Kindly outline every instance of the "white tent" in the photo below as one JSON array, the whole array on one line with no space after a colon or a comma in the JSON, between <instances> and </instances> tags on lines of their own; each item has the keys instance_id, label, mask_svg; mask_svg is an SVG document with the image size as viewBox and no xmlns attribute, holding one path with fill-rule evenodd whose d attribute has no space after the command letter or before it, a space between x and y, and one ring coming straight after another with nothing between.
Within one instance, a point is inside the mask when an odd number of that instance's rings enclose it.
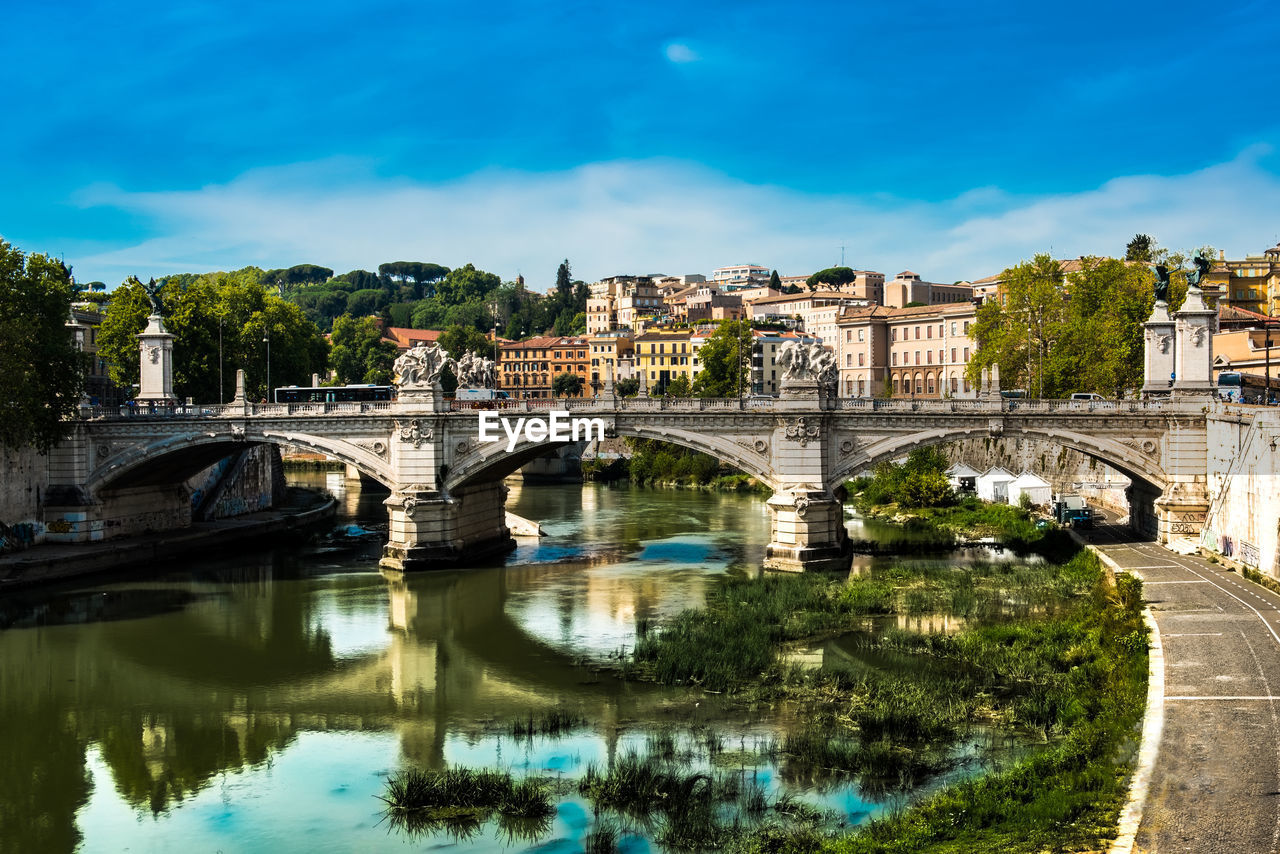
<instances>
[{"instance_id":1,"label":"white tent","mask_svg":"<svg viewBox=\"0 0 1280 854\"><path fill-rule=\"evenodd\" d=\"M960 491L976 491L976 480L980 473L975 469L963 463L956 463L946 470L946 475L953 489Z\"/></svg>"},{"instance_id":2,"label":"white tent","mask_svg":"<svg viewBox=\"0 0 1280 854\"><path fill-rule=\"evenodd\" d=\"M976 487L979 498L990 502L1007 503L1009 499L1009 484L1016 478L1013 474L1004 468L997 466L989 469L976 478Z\"/></svg>"},{"instance_id":3,"label":"white tent","mask_svg":"<svg viewBox=\"0 0 1280 854\"><path fill-rule=\"evenodd\" d=\"M1008 502L1016 505L1020 503L1022 495L1026 494L1033 505L1046 505L1050 503L1052 490L1048 482L1034 474L1029 472L1024 472L1008 484Z\"/></svg>"}]
</instances>

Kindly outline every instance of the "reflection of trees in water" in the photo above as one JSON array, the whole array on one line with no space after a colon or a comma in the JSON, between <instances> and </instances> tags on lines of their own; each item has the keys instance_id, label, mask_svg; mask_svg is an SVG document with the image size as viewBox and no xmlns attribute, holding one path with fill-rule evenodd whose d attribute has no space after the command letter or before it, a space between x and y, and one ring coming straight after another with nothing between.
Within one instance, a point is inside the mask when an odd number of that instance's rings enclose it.
<instances>
[{"instance_id":1,"label":"reflection of trees in water","mask_svg":"<svg viewBox=\"0 0 1280 854\"><path fill-rule=\"evenodd\" d=\"M126 802L136 808L147 808L156 814L200 791L217 775L262 763L271 754L282 750L296 737L295 729L276 716L260 718L253 716L211 715L190 712L159 715L134 712L115 718L94 732L94 736L100 745L102 758L110 767L117 791Z\"/></svg>"},{"instance_id":2,"label":"reflection of trees in water","mask_svg":"<svg viewBox=\"0 0 1280 854\"><path fill-rule=\"evenodd\" d=\"M0 853L48 852L54 854L73 851L81 841L75 821L76 812L88 801L90 782L85 766L83 744L77 735L75 719L47 700L35 701L28 705L20 698L8 696L0 710L0 733L6 734L4 756L0 763Z\"/></svg>"}]
</instances>

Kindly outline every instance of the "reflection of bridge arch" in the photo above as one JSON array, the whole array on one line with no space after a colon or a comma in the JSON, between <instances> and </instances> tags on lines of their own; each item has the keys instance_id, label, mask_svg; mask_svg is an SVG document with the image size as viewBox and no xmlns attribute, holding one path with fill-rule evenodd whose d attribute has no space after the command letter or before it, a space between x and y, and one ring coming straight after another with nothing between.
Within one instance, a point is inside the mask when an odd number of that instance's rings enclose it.
<instances>
[{"instance_id":1,"label":"reflection of bridge arch","mask_svg":"<svg viewBox=\"0 0 1280 854\"><path fill-rule=\"evenodd\" d=\"M768 459L759 449L767 449L767 443L761 440L750 448L723 436L642 423L629 423L623 419L617 419L613 431L615 436L657 440L707 454L746 473L772 488L776 488L776 478ZM531 442L522 438L511 452L507 452L505 439L471 448L457 459L446 480L446 487L450 489L501 479L537 457L566 443Z\"/></svg>"},{"instance_id":2,"label":"reflection of bridge arch","mask_svg":"<svg viewBox=\"0 0 1280 854\"><path fill-rule=\"evenodd\" d=\"M297 446L333 457L390 488L395 486L396 480L386 460L377 453L378 443L371 442L365 447L339 436L331 437L307 433L281 432L250 423L244 426L210 420L199 423L199 432L163 436L143 444L128 444L112 455L109 442L98 446L107 449L107 455L86 480L85 487L91 495L99 490L180 482L248 445L268 444ZM381 444L384 453L387 444L384 440Z\"/></svg>"}]
</instances>

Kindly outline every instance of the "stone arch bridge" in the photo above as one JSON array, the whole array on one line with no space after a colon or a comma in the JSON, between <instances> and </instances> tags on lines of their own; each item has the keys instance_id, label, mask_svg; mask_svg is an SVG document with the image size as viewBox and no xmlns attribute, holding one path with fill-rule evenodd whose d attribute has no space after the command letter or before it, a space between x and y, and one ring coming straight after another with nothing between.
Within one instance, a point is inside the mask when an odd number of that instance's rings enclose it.
<instances>
[{"instance_id":1,"label":"stone arch bridge","mask_svg":"<svg viewBox=\"0 0 1280 854\"><path fill-rule=\"evenodd\" d=\"M153 415L108 416L78 421L73 436L52 452L45 524L59 527L67 540L101 539L101 520L148 493L171 486L242 446L263 442L314 449L350 465L388 487L389 536L382 565L406 570L469 564L511 547L505 520L503 478L533 458L567 441L568 436L548 436L537 425L548 421L552 407L564 418L589 419L592 434L657 439L705 452L759 479L771 488L772 535L765 565L782 570L841 566L849 559L840 492L845 479L881 461L900 457L915 447L968 438L1007 437L1075 449L1116 468L1130 478L1131 520L1140 533L1162 540L1199 533L1209 502L1206 484L1206 420L1211 401L1205 397L1113 402L1033 401L992 399L927 401L803 398L764 400L733 399L500 401L497 409L463 409L436 396L384 403L304 404L235 404L211 407L174 407Z\"/></svg>"}]
</instances>

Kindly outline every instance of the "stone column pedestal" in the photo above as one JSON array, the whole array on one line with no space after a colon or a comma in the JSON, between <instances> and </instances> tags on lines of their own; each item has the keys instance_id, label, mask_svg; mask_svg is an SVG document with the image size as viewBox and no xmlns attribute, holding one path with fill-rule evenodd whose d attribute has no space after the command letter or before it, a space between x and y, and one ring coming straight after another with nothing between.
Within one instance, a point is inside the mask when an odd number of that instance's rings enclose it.
<instances>
[{"instance_id":1,"label":"stone column pedestal","mask_svg":"<svg viewBox=\"0 0 1280 854\"><path fill-rule=\"evenodd\" d=\"M1144 343L1144 384L1141 391L1145 395L1166 395L1170 393L1171 385L1176 368L1175 363L1176 338L1175 333L1176 324L1169 315L1167 303L1161 301L1156 303L1151 319L1145 324Z\"/></svg>"},{"instance_id":2,"label":"stone column pedestal","mask_svg":"<svg viewBox=\"0 0 1280 854\"><path fill-rule=\"evenodd\" d=\"M1204 477L1191 480L1181 480L1173 483L1154 503L1158 541L1163 544L1184 538L1198 539L1203 529L1210 504L1210 499Z\"/></svg>"},{"instance_id":3,"label":"stone column pedestal","mask_svg":"<svg viewBox=\"0 0 1280 854\"><path fill-rule=\"evenodd\" d=\"M1191 288L1188 292L1184 307L1174 314L1176 327L1175 362L1176 379L1174 385L1174 392L1177 396L1215 394L1216 388L1212 374L1212 337L1216 312L1205 306L1200 288Z\"/></svg>"},{"instance_id":4,"label":"stone column pedestal","mask_svg":"<svg viewBox=\"0 0 1280 854\"><path fill-rule=\"evenodd\" d=\"M832 497L819 492L805 493L777 493L767 502L772 518L771 542L767 545L764 567L769 570L798 572L812 570L845 571L851 564L851 548L844 522L844 505Z\"/></svg>"},{"instance_id":5,"label":"stone column pedestal","mask_svg":"<svg viewBox=\"0 0 1280 854\"><path fill-rule=\"evenodd\" d=\"M458 489L450 494L429 490L395 491L385 502L389 515L389 536L379 565L390 570L411 571L473 566L487 558L502 554L514 548L515 543L506 524L505 510L506 488L502 483L487 483Z\"/></svg>"},{"instance_id":6,"label":"stone column pedestal","mask_svg":"<svg viewBox=\"0 0 1280 854\"><path fill-rule=\"evenodd\" d=\"M140 403L156 405L174 405L178 401L173 393L173 341L175 336L167 332L159 315L151 314L145 331L138 335L140 351L140 385L136 400Z\"/></svg>"}]
</instances>

